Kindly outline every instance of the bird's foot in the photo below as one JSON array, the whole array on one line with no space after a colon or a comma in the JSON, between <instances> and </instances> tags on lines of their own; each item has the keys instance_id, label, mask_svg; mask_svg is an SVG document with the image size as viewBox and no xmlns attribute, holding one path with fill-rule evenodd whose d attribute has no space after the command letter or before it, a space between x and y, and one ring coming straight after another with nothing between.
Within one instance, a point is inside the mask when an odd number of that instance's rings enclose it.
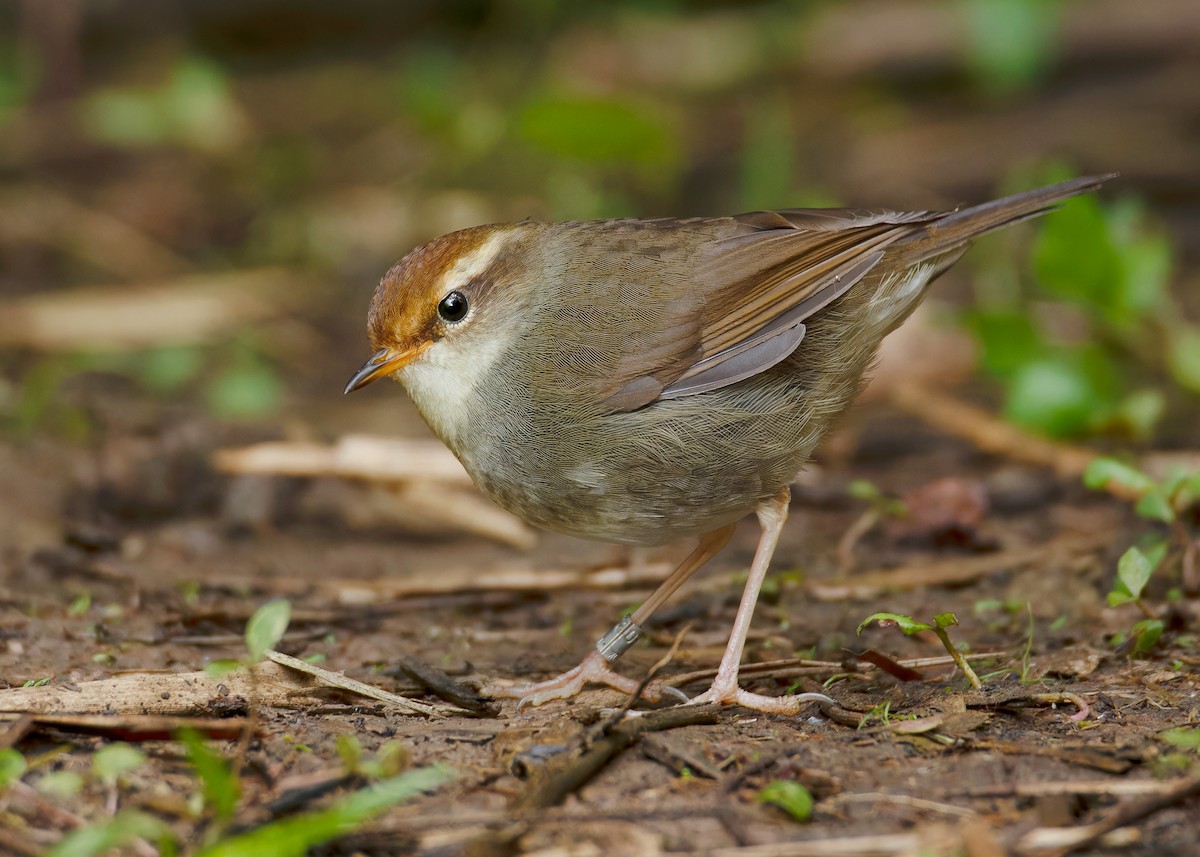
<instances>
[{"instance_id":1,"label":"bird's foot","mask_svg":"<svg viewBox=\"0 0 1200 857\"><path fill-rule=\"evenodd\" d=\"M490 682L480 690L483 695L494 698L519 698L518 710L528 705L536 706L555 699L567 699L578 695L587 684L598 684L607 686L631 696L639 691L640 682L613 671L608 662L598 651L591 651L578 666L552 679L532 684L513 684ZM641 690L640 698L650 702L657 702L666 694L679 695L686 701L686 696L674 689L652 683Z\"/></svg>"},{"instance_id":2,"label":"bird's foot","mask_svg":"<svg viewBox=\"0 0 1200 857\"><path fill-rule=\"evenodd\" d=\"M773 697L749 692L739 687L735 676L733 682L723 681L719 677L707 691L690 700L691 705L708 704L737 705L744 708L769 714L788 716L796 716L806 704L822 701L837 704L832 698L820 693L804 693Z\"/></svg>"}]
</instances>

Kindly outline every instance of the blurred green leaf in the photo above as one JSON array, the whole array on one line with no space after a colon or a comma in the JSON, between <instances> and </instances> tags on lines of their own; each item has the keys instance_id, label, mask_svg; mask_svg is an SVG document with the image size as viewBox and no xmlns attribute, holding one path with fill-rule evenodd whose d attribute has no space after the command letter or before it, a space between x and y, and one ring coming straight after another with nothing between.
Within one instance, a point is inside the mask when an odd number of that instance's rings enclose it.
<instances>
[{"instance_id":1,"label":"blurred green leaf","mask_svg":"<svg viewBox=\"0 0 1200 857\"><path fill-rule=\"evenodd\" d=\"M1029 313L1025 311L990 311L974 313L967 317L967 323L975 334L981 346L981 363L987 372L999 379L1009 379L1032 360L1047 352L1041 334L1035 327Z\"/></svg>"},{"instance_id":2,"label":"blurred green leaf","mask_svg":"<svg viewBox=\"0 0 1200 857\"><path fill-rule=\"evenodd\" d=\"M968 57L983 88L988 91L1002 93L1018 89L1037 80L1052 59L1058 28L1061 3L1056 0L966 0L965 5L969 36Z\"/></svg>"},{"instance_id":3,"label":"blurred green leaf","mask_svg":"<svg viewBox=\"0 0 1200 857\"><path fill-rule=\"evenodd\" d=\"M200 348L193 346L174 346L150 350L142 355L139 360L139 374L142 382L151 389L161 392L169 392L177 389L196 377L203 367L203 356Z\"/></svg>"},{"instance_id":4,"label":"blurred green leaf","mask_svg":"<svg viewBox=\"0 0 1200 857\"><path fill-rule=\"evenodd\" d=\"M101 782L110 787L116 785L121 775L137 768L147 760L144 753L129 744L118 742L103 747L94 754L92 761L93 769Z\"/></svg>"},{"instance_id":5,"label":"blurred green leaf","mask_svg":"<svg viewBox=\"0 0 1200 857\"><path fill-rule=\"evenodd\" d=\"M170 841L170 830L164 822L145 813L134 810L122 810L111 818L79 828L69 833L52 848L46 852L46 857L91 857L112 852L129 844L135 837L154 841Z\"/></svg>"},{"instance_id":6,"label":"blurred green leaf","mask_svg":"<svg viewBox=\"0 0 1200 857\"><path fill-rule=\"evenodd\" d=\"M446 767L435 766L413 770L340 798L326 809L282 818L245 833L231 837L199 851L197 857L300 857L320 844L345 835L392 805L405 801L445 783L456 775Z\"/></svg>"},{"instance_id":7,"label":"blurred green leaf","mask_svg":"<svg viewBox=\"0 0 1200 857\"><path fill-rule=\"evenodd\" d=\"M1132 655L1147 654L1155 647L1165 630L1165 625L1160 619L1145 619L1134 624L1129 631L1132 644L1130 652Z\"/></svg>"},{"instance_id":8,"label":"blurred green leaf","mask_svg":"<svg viewBox=\"0 0 1200 857\"><path fill-rule=\"evenodd\" d=\"M335 749L348 774L356 774L360 772L363 758L363 750L357 736L350 734L342 734L335 737Z\"/></svg>"},{"instance_id":9,"label":"blurred green leaf","mask_svg":"<svg viewBox=\"0 0 1200 857\"><path fill-rule=\"evenodd\" d=\"M1194 392L1200 392L1200 329L1186 325L1177 325L1168 330L1168 363L1173 377L1182 386Z\"/></svg>"},{"instance_id":10,"label":"blurred green leaf","mask_svg":"<svg viewBox=\"0 0 1200 857\"><path fill-rule=\"evenodd\" d=\"M1148 229L1144 204L1139 198L1126 196L1109 203L1105 209L1109 232L1119 257L1118 281L1119 289L1113 309L1118 316L1141 318L1160 312L1169 305L1168 285L1173 263L1173 250L1169 237L1162 231L1152 232Z\"/></svg>"},{"instance_id":11,"label":"blurred green leaf","mask_svg":"<svg viewBox=\"0 0 1200 857\"><path fill-rule=\"evenodd\" d=\"M1113 415L1113 426L1119 428L1124 428L1134 439L1145 439L1150 438L1166 412L1167 398L1161 389L1145 388L1133 392L1121 399Z\"/></svg>"},{"instance_id":12,"label":"blurred green leaf","mask_svg":"<svg viewBox=\"0 0 1200 857\"><path fill-rule=\"evenodd\" d=\"M215 63L198 58L186 58L176 64L168 79L161 86L146 89L118 88L101 89L81 103L82 122L86 131L95 139L121 147L143 147L172 143L212 151L226 150L241 141L244 133L244 119L232 97L226 75Z\"/></svg>"},{"instance_id":13,"label":"blurred green leaf","mask_svg":"<svg viewBox=\"0 0 1200 857\"><path fill-rule=\"evenodd\" d=\"M1139 598L1154 569L1154 565L1150 557L1136 546L1131 546L1121 557L1118 563L1117 583L1107 597L1110 606L1117 606Z\"/></svg>"},{"instance_id":14,"label":"blurred green leaf","mask_svg":"<svg viewBox=\"0 0 1200 857\"><path fill-rule=\"evenodd\" d=\"M186 729L180 731L177 736L184 746L189 760L199 778L206 805L211 808L218 820L225 821L232 817L241 795L241 783L230 762L210 748L203 737L196 730Z\"/></svg>"},{"instance_id":15,"label":"blurred green leaf","mask_svg":"<svg viewBox=\"0 0 1200 857\"><path fill-rule=\"evenodd\" d=\"M530 102L519 115L518 128L519 136L529 143L548 152L594 163L629 163L647 167L660 167L674 163L678 156L677 140L662 116L628 102L579 96L542 98Z\"/></svg>"},{"instance_id":16,"label":"blurred green leaf","mask_svg":"<svg viewBox=\"0 0 1200 857\"><path fill-rule=\"evenodd\" d=\"M101 90L83 103L83 125L92 137L106 143L129 147L151 146L162 142L168 137L168 121L154 96L149 94L122 90Z\"/></svg>"},{"instance_id":17,"label":"blurred green leaf","mask_svg":"<svg viewBox=\"0 0 1200 857\"><path fill-rule=\"evenodd\" d=\"M1166 743L1183 749L1194 750L1200 750L1200 728L1176 727L1160 733L1158 737Z\"/></svg>"},{"instance_id":18,"label":"blurred green leaf","mask_svg":"<svg viewBox=\"0 0 1200 857\"><path fill-rule=\"evenodd\" d=\"M1083 476L1084 485L1093 490L1106 490L1110 484L1118 485L1134 493L1141 494L1149 490L1154 486L1154 482L1149 476L1130 465L1109 457L1099 457L1090 462Z\"/></svg>"},{"instance_id":19,"label":"blurred green leaf","mask_svg":"<svg viewBox=\"0 0 1200 857\"><path fill-rule=\"evenodd\" d=\"M795 820L803 822L810 818L814 805L814 800L810 792L798 782L777 780L770 783L758 793L757 798L759 802L773 805L783 810Z\"/></svg>"},{"instance_id":20,"label":"blurred green leaf","mask_svg":"<svg viewBox=\"0 0 1200 857\"><path fill-rule=\"evenodd\" d=\"M1132 546L1121 557L1118 564L1118 578L1130 594L1135 598L1140 596L1153 571L1153 566L1149 557L1136 546Z\"/></svg>"},{"instance_id":21,"label":"blurred green leaf","mask_svg":"<svg viewBox=\"0 0 1200 857\"><path fill-rule=\"evenodd\" d=\"M1015 374L1007 396L1005 416L1014 423L1031 428L1052 436L1061 437L1080 434L1102 419L1113 406L1109 386L1103 376L1108 374L1107 359L1098 352L1063 354L1024 364Z\"/></svg>"},{"instance_id":22,"label":"blurred green leaf","mask_svg":"<svg viewBox=\"0 0 1200 857\"><path fill-rule=\"evenodd\" d=\"M220 678L233 672L241 668L243 663L235 659L217 659L209 662L206 666L204 670L207 675L214 678Z\"/></svg>"},{"instance_id":23,"label":"blurred green leaf","mask_svg":"<svg viewBox=\"0 0 1200 857\"><path fill-rule=\"evenodd\" d=\"M10 784L17 781L24 775L27 765L23 756L18 750L11 748L2 748L0 752L0 791Z\"/></svg>"},{"instance_id":24,"label":"blurred green leaf","mask_svg":"<svg viewBox=\"0 0 1200 857\"><path fill-rule=\"evenodd\" d=\"M1117 312L1121 282L1120 261L1098 200L1092 195L1070 199L1044 217L1033 251L1034 267L1039 280L1048 293L1093 309L1107 319Z\"/></svg>"},{"instance_id":25,"label":"blurred green leaf","mask_svg":"<svg viewBox=\"0 0 1200 857\"><path fill-rule=\"evenodd\" d=\"M267 651L275 648L286 631L291 615L291 603L285 599L275 599L264 604L256 610L247 622L245 633L249 662L253 664L260 662Z\"/></svg>"},{"instance_id":26,"label":"blurred green leaf","mask_svg":"<svg viewBox=\"0 0 1200 857\"><path fill-rule=\"evenodd\" d=\"M1135 505L1135 512L1141 517L1166 523L1171 523L1175 518L1175 512L1169 499L1160 487L1155 486L1140 497Z\"/></svg>"},{"instance_id":27,"label":"blurred green leaf","mask_svg":"<svg viewBox=\"0 0 1200 857\"><path fill-rule=\"evenodd\" d=\"M206 397L210 408L217 417L229 419L248 418L259 418L271 415L278 410L283 398L283 388L276 372L266 365L256 362L243 362L214 380L206 389Z\"/></svg>"},{"instance_id":28,"label":"blurred green leaf","mask_svg":"<svg viewBox=\"0 0 1200 857\"><path fill-rule=\"evenodd\" d=\"M869 502L877 502L886 499L886 495L881 492L879 488L869 481L861 479L857 479L850 482L847 486L847 494L853 498Z\"/></svg>"},{"instance_id":29,"label":"blurred green leaf","mask_svg":"<svg viewBox=\"0 0 1200 857\"><path fill-rule=\"evenodd\" d=\"M84 784L83 776L74 771L61 770L49 772L40 777L35 784L37 791L45 795L61 799L71 798L80 793Z\"/></svg>"}]
</instances>

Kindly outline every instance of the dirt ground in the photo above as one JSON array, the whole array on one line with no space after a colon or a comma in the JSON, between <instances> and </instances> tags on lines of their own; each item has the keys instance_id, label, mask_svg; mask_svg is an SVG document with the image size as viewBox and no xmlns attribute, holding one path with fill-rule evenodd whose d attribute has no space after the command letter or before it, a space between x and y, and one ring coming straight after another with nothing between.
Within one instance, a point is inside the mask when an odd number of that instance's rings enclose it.
<instances>
[{"instance_id":1,"label":"dirt ground","mask_svg":"<svg viewBox=\"0 0 1200 857\"><path fill-rule=\"evenodd\" d=\"M510 701L481 716L418 717L340 692L323 700L258 704L214 684L194 699L167 701L162 681L243 652L241 630L252 609L274 596L290 598L295 613L281 650L403 695L436 700L397 669L402 658L417 659L455 678L537 679L571 667L624 609L640 600L681 546L634 557L614 548L545 535L528 552L463 534L416 537L380 527L358 532L311 511L321 481L221 477L195 469L196 448L173 444L169 433L85 455L51 444L7 450L2 475L7 518L28 533L64 532L61 540L7 550L3 560L3 637L0 674L12 689L47 677L59 700L97 680L125 680L132 696L112 694L99 710L120 726L16 722L9 737L48 769L86 771L93 752L112 739L133 736L151 759L110 797L93 787L63 804L84 820L101 815L104 800L150 809L170 820L186 841L199 830L182 808L191 788L175 742L137 734L136 721L147 714L233 717L232 747L251 707L257 722L245 746L242 821L247 824L326 799L313 784L341 777L336 736L354 733L369 754L394 738L405 742L414 765L448 764L458 773L454 781L321 853L775 854L1060 853L1065 844L1030 838L1046 828L1085 828L1079 849L1153 855L1194 853L1196 802L1178 798L1115 831L1091 829L1190 783L1188 762L1157 736L1200 719L1193 599L1173 603L1164 644L1148 658L1131 659L1110 641L1140 617L1135 606L1105 607L1116 557L1143 529L1121 504L1048 472L986 455L881 404L862 407L794 494L793 510L757 620L746 662L775 662L743 683L765 693L823 689L838 703L789 719L726 709L624 742L602 765L585 753L614 735L604 710L626 702L612 690L589 690L575 700L520 710ZM639 676L681 639L665 677L710 669L718 661L757 531L746 521L732 545L673 600L620 667ZM863 511L844 491L849 480L864 478L895 494L953 480L950 524L876 527L855 547L853 570L838 570L837 542ZM944 656L936 638L874 627L855 637L858 622L880 609L925 618L952 610L960 620L953 639L982 658L983 691L973 691L945 659L901 681L855 657L868 648L896 659ZM147 513L164 479L226 500L216 513L104 522L97 501ZM800 781L817 799L810 821L801 824L756 796L776 780ZM567 576L633 567L633 585L586 587ZM370 490L347 482L338 495L343 503L362 502ZM63 824L33 812L23 836ZM497 568L514 573L509 583L486 584ZM693 695L706 687L702 673L682 686ZM551 592L529 581L555 571ZM395 393L378 407L409 408ZM258 495L238 510L234 494ZM563 772L583 770L566 786Z\"/></svg>"}]
</instances>

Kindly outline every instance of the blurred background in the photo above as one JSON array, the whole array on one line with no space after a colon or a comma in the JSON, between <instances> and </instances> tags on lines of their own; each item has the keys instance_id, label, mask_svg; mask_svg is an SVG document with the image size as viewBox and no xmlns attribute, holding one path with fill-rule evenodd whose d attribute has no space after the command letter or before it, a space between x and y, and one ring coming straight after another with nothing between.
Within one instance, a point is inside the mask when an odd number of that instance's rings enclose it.
<instances>
[{"instance_id":1,"label":"blurred background","mask_svg":"<svg viewBox=\"0 0 1200 857\"><path fill-rule=\"evenodd\" d=\"M927 384L948 384L1034 431L1122 448L1194 444L1200 363L1200 14L1193 0L864 0L860 2L415 2L230 0L167 4L150 0L25 0L0 7L0 492L0 545L34 546L86 522L170 519L230 507L227 484L214 478L207 461L218 446L275 438L329 442L349 432L419 436L423 428L399 389L384 384L343 400L340 386L369 353L364 328L369 297L381 273L417 243L458 227L511 219L720 214L759 208L822 205L909 208L951 207L1075 174L1120 171L1099 199L1079 200L1034 227L989 238L938 285L933 303L884 372L913 371Z\"/></svg>"}]
</instances>

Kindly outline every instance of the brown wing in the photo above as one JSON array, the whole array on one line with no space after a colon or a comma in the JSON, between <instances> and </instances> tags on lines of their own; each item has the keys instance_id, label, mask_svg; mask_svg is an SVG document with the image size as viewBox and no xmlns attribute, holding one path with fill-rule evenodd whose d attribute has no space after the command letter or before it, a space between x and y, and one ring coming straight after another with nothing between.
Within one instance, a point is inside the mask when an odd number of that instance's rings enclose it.
<instances>
[{"instance_id":1,"label":"brown wing","mask_svg":"<svg viewBox=\"0 0 1200 857\"><path fill-rule=\"evenodd\" d=\"M656 400L692 395L732 384L768 369L791 354L804 338L804 320L837 298L868 274L880 261L889 246L940 215L929 211L912 213L803 209L743 214L722 222L722 234L711 241L695 262L688 301L680 302L678 315L660 319L660 336L651 348L632 351L618 365L603 403L611 411L632 411Z\"/></svg>"}]
</instances>

